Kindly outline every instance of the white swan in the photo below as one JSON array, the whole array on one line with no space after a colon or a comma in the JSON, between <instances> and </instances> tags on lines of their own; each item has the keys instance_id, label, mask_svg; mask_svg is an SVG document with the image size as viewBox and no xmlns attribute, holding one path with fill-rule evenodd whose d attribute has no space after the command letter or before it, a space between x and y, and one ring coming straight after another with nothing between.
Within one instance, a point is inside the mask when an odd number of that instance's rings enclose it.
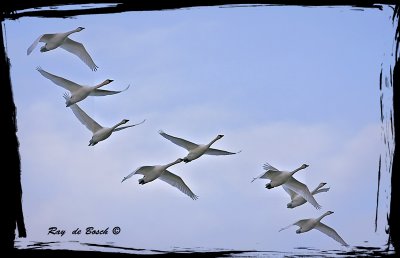
<instances>
[{"instance_id":1,"label":"white swan","mask_svg":"<svg viewBox=\"0 0 400 258\"><path fill-rule=\"evenodd\" d=\"M84 99L89 96L103 96L116 94L124 91L128 89L130 85L126 86L128 87L123 90L119 91L113 91L97 89L108 84L112 82L113 80L108 79L97 85L93 86L86 86L80 85L76 83L50 73L44 70L40 67L37 67L37 69L41 75L50 80L57 85L62 87L67 90L70 91L71 95L69 99L66 99L66 107L76 103Z\"/></svg>"},{"instance_id":2,"label":"white swan","mask_svg":"<svg viewBox=\"0 0 400 258\"><path fill-rule=\"evenodd\" d=\"M303 204L307 202L306 201L303 197L299 195L295 192L293 191L284 184L282 186L284 189L289 195L291 199L291 202L287 204L287 208L294 208ZM321 188L327 183L321 183L310 193L313 195L323 192L325 192L329 191L330 188Z\"/></svg>"},{"instance_id":3,"label":"white swan","mask_svg":"<svg viewBox=\"0 0 400 258\"><path fill-rule=\"evenodd\" d=\"M259 178L270 179L270 183L266 184L266 188L270 189L282 185L284 185L301 196L314 206L316 209L320 209L321 207L314 198L306 185L293 178L293 175L297 172L308 167L308 165L304 164L299 167L291 172L281 171L273 167L270 164L266 163L262 166L266 171L262 174L252 180L251 182Z\"/></svg>"},{"instance_id":4,"label":"white swan","mask_svg":"<svg viewBox=\"0 0 400 258\"><path fill-rule=\"evenodd\" d=\"M327 211L327 212L320 216L320 217L313 219L314 218L300 220L290 225L279 230L279 232L288 228L294 225L296 225L300 227L300 228L296 230L297 235L298 234L303 233L309 231L313 229L316 229L320 231L328 236L332 238L341 244L347 247L349 246L339 235L335 230L326 225L319 221L325 216L335 213L332 211Z\"/></svg>"},{"instance_id":5,"label":"white swan","mask_svg":"<svg viewBox=\"0 0 400 258\"><path fill-rule=\"evenodd\" d=\"M168 171L167 168L183 161L184 160L180 158L175 161L171 163L164 165L146 166L142 166L138 168L133 172L122 179L121 183L137 173L143 175L143 178L139 179L139 184L143 185L154 180L158 178L163 181L178 189L182 192L187 195L194 200L195 200L199 197L193 193L180 177Z\"/></svg>"},{"instance_id":6,"label":"white swan","mask_svg":"<svg viewBox=\"0 0 400 258\"><path fill-rule=\"evenodd\" d=\"M138 125L146 121L144 120L137 124L120 127L119 126L128 122L130 120L124 119L115 125L111 127L103 127L85 113L77 104L74 104L70 106L70 107L74 114L82 124L86 126L93 134L88 146L93 146L97 144L97 143L106 139L114 132L117 131ZM68 93L64 94L64 98L67 99L69 98Z\"/></svg>"},{"instance_id":7,"label":"white swan","mask_svg":"<svg viewBox=\"0 0 400 258\"><path fill-rule=\"evenodd\" d=\"M159 133L161 135L165 138L169 140L179 146L184 148L189 152L186 157L183 158L183 162L187 163L198 158L204 154L211 155L230 155L240 153L241 151L235 153L211 148L210 147L214 142L222 138L223 136L224 135L219 135L210 142L211 143L205 144L196 144L186 140L169 135L164 132L165 131L160 130Z\"/></svg>"},{"instance_id":8,"label":"white swan","mask_svg":"<svg viewBox=\"0 0 400 258\"><path fill-rule=\"evenodd\" d=\"M38 37L27 50L27 55L29 55L37 45L40 41L45 43L45 45L41 47L40 52L46 52L55 49L59 47L77 56L93 71L97 70L98 66L94 62L83 45L83 44L72 40L67 37L73 33L82 31L84 28L79 26L77 29L69 31L64 33L44 34Z\"/></svg>"}]
</instances>

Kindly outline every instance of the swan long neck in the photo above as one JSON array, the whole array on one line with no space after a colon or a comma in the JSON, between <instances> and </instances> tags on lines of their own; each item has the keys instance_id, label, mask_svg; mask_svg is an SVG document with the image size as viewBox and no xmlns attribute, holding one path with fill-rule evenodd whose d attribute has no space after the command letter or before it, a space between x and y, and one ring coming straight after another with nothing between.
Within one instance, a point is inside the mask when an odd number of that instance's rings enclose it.
<instances>
[{"instance_id":1,"label":"swan long neck","mask_svg":"<svg viewBox=\"0 0 400 258\"><path fill-rule=\"evenodd\" d=\"M125 123L123 122L125 121L122 121L118 123L112 127L112 130L116 129L117 127Z\"/></svg>"},{"instance_id":2,"label":"swan long neck","mask_svg":"<svg viewBox=\"0 0 400 258\"><path fill-rule=\"evenodd\" d=\"M303 168L301 165L300 167L296 169L291 172L292 175L299 171L303 169Z\"/></svg>"},{"instance_id":3,"label":"swan long neck","mask_svg":"<svg viewBox=\"0 0 400 258\"><path fill-rule=\"evenodd\" d=\"M324 218L326 216L332 214L328 212L327 212L325 213L316 219L318 222L322 220L322 218Z\"/></svg>"},{"instance_id":4,"label":"swan long neck","mask_svg":"<svg viewBox=\"0 0 400 258\"><path fill-rule=\"evenodd\" d=\"M166 169L172 166L181 162L183 161L179 159L176 160L176 161L169 163L165 165L164 164L164 169Z\"/></svg>"},{"instance_id":5,"label":"swan long neck","mask_svg":"<svg viewBox=\"0 0 400 258\"><path fill-rule=\"evenodd\" d=\"M217 137L216 137L208 144L206 145L209 147L219 139L220 139L218 135Z\"/></svg>"},{"instance_id":6,"label":"swan long neck","mask_svg":"<svg viewBox=\"0 0 400 258\"><path fill-rule=\"evenodd\" d=\"M106 85L107 84L109 84L105 81L99 84L94 86L94 87L92 88L97 89Z\"/></svg>"},{"instance_id":7,"label":"swan long neck","mask_svg":"<svg viewBox=\"0 0 400 258\"><path fill-rule=\"evenodd\" d=\"M77 32L81 31L77 28L77 29L72 30L65 33L67 36L68 36L76 32Z\"/></svg>"}]
</instances>

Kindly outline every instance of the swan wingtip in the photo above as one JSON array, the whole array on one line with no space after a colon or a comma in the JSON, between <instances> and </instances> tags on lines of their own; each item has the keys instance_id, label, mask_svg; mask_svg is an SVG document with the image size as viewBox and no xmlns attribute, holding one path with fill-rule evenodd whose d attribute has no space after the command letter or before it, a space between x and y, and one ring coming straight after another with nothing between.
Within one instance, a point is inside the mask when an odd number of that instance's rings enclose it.
<instances>
[{"instance_id":1,"label":"swan wingtip","mask_svg":"<svg viewBox=\"0 0 400 258\"><path fill-rule=\"evenodd\" d=\"M124 89L119 92L123 92L129 89L130 85L129 83L128 86Z\"/></svg>"}]
</instances>

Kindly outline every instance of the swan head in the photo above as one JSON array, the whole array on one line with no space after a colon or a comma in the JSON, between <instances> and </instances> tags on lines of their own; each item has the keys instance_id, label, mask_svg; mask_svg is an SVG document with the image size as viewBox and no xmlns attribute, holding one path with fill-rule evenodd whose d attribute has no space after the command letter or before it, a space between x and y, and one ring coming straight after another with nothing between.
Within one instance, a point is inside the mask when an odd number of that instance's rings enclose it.
<instances>
[{"instance_id":1,"label":"swan head","mask_svg":"<svg viewBox=\"0 0 400 258\"><path fill-rule=\"evenodd\" d=\"M84 27L79 27L75 30L78 32L81 31L85 29Z\"/></svg>"},{"instance_id":2,"label":"swan head","mask_svg":"<svg viewBox=\"0 0 400 258\"><path fill-rule=\"evenodd\" d=\"M128 119L124 119L120 122L123 124L127 123L128 122L130 121Z\"/></svg>"},{"instance_id":3,"label":"swan head","mask_svg":"<svg viewBox=\"0 0 400 258\"><path fill-rule=\"evenodd\" d=\"M218 134L217 139L221 139L224 135L219 135Z\"/></svg>"},{"instance_id":4,"label":"swan head","mask_svg":"<svg viewBox=\"0 0 400 258\"><path fill-rule=\"evenodd\" d=\"M306 164L302 164L300 168L303 169L307 168L308 167L310 166Z\"/></svg>"},{"instance_id":5,"label":"swan head","mask_svg":"<svg viewBox=\"0 0 400 258\"><path fill-rule=\"evenodd\" d=\"M110 83L114 81L115 80L107 79L102 83L105 85Z\"/></svg>"},{"instance_id":6,"label":"swan head","mask_svg":"<svg viewBox=\"0 0 400 258\"><path fill-rule=\"evenodd\" d=\"M327 184L325 183L320 183L318 186L318 188L320 188L324 186L325 185Z\"/></svg>"},{"instance_id":7,"label":"swan head","mask_svg":"<svg viewBox=\"0 0 400 258\"><path fill-rule=\"evenodd\" d=\"M335 213L332 211L328 211L324 214L329 215Z\"/></svg>"}]
</instances>

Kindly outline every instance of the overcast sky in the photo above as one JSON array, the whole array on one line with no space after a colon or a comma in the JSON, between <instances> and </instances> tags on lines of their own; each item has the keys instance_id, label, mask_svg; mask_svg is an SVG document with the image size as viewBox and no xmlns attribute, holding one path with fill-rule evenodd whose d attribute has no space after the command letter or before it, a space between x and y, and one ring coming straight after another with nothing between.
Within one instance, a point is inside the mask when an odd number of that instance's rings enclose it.
<instances>
[{"instance_id":1,"label":"overcast sky","mask_svg":"<svg viewBox=\"0 0 400 258\"><path fill-rule=\"evenodd\" d=\"M116 245L143 248L170 250L174 247L191 248L195 247L286 251L301 245L321 249L347 249L316 230L299 235L295 233L297 226L278 233L279 229L301 219L317 217L329 210L336 212L321 221L334 228L349 245L384 246L387 240L385 231L389 189L388 171L384 170L377 233L374 228L379 155L384 154L379 105L379 75L382 64L392 63L394 28L391 20L392 8L357 10L349 8L257 7L219 8L215 6L168 11L132 12L117 14L79 16L71 19L41 18L26 18L4 22L7 52L11 62L11 76L17 113L22 169L23 207L28 236L27 241L67 241L72 240L100 243L112 242ZM114 79L104 89L119 90L131 85L127 91L113 96L89 97L78 104L102 126L111 126L125 118L134 123L147 119L144 124L118 132L93 147L87 146L92 135L65 106L63 96L64 90L42 76L34 69L38 66L51 73L84 85L95 85L106 79ZM164 182L157 180L145 185L138 185L139 174L121 184L121 179L142 165L166 164L186 155L186 151L157 134L162 128L166 133L198 143L207 143L220 134L226 135L214 144L214 148L243 152L230 156L203 156L190 163L179 163L168 170L179 175L199 198L195 201ZM315 196L323 209L317 210L308 203L294 209L286 209L289 197L281 187L269 190L264 187L269 180L250 181L262 172L265 161L279 169L291 171L305 163L311 166L294 176L313 189L321 182L326 182L331 191ZM79 26L86 27L83 31L70 35L71 39L82 42L100 69L94 73L75 56L61 49L40 53L41 42L29 57L25 51L40 34L71 31ZM72 230L89 226L100 228L119 226L122 232L117 235L96 236L72 235ZM63 237L46 235L52 225L67 231Z\"/></svg>"}]
</instances>

